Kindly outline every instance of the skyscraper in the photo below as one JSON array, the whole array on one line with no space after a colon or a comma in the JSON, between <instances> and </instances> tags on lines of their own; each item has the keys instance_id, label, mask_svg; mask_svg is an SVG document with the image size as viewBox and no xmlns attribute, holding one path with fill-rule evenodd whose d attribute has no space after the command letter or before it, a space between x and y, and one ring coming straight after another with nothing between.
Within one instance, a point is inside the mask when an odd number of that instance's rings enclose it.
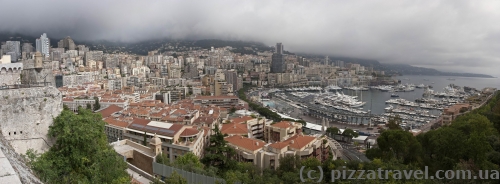
<instances>
[{"instance_id":1,"label":"skyscraper","mask_svg":"<svg viewBox=\"0 0 500 184\"><path fill-rule=\"evenodd\" d=\"M335 61L337 62L337 66L342 69L343 67L344 69L344 61L339 60Z\"/></svg>"},{"instance_id":2,"label":"skyscraper","mask_svg":"<svg viewBox=\"0 0 500 184\"><path fill-rule=\"evenodd\" d=\"M40 38L36 40L36 50L41 53L46 57L49 57L50 49L50 40L47 36L46 33L43 33Z\"/></svg>"},{"instance_id":3,"label":"skyscraper","mask_svg":"<svg viewBox=\"0 0 500 184\"><path fill-rule=\"evenodd\" d=\"M18 41L6 41L4 46L3 44L2 46L2 50L3 54L6 54L11 56L11 62L17 62L21 55L21 51L20 42Z\"/></svg>"},{"instance_id":4,"label":"skyscraper","mask_svg":"<svg viewBox=\"0 0 500 184\"><path fill-rule=\"evenodd\" d=\"M60 48L64 48L68 50L75 50L76 48L76 46L73 40L68 36L67 37L63 39L58 42L58 47Z\"/></svg>"},{"instance_id":5,"label":"skyscraper","mask_svg":"<svg viewBox=\"0 0 500 184\"><path fill-rule=\"evenodd\" d=\"M271 72L272 73L284 73L286 69L286 66L283 53L283 47L282 43L277 43L276 46L276 52L272 55Z\"/></svg>"},{"instance_id":6,"label":"skyscraper","mask_svg":"<svg viewBox=\"0 0 500 184\"><path fill-rule=\"evenodd\" d=\"M276 51L275 52L279 54L283 54L283 47L282 43L277 43L276 46Z\"/></svg>"},{"instance_id":7,"label":"skyscraper","mask_svg":"<svg viewBox=\"0 0 500 184\"><path fill-rule=\"evenodd\" d=\"M22 52L29 53L33 52L33 48L32 43L23 43L22 48Z\"/></svg>"}]
</instances>

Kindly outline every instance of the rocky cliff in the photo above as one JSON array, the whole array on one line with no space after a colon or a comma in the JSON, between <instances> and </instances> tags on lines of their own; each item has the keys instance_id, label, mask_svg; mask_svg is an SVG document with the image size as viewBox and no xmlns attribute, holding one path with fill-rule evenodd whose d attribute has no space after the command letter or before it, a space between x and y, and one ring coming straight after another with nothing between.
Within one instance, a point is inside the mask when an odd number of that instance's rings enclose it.
<instances>
[{"instance_id":1,"label":"rocky cliff","mask_svg":"<svg viewBox=\"0 0 500 184\"><path fill-rule=\"evenodd\" d=\"M28 149L32 148L40 153L46 151L52 145L52 141L47 135L50 126L53 122L53 118L57 117L63 109L61 93L54 87L36 87L32 88L24 88L18 89L0 90L0 132L3 136L10 144L15 151L20 154L25 154Z\"/></svg>"}]
</instances>

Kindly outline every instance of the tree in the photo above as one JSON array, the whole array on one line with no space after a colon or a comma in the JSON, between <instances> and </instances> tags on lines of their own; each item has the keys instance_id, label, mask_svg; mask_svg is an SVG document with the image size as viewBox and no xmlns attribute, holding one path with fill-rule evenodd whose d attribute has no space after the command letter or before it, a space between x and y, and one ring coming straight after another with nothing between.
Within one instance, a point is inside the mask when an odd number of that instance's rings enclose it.
<instances>
[{"instance_id":1,"label":"tree","mask_svg":"<svg viewBox=\"0 0 500 184\"><path fill-rule=\"evenodd\" d=\"M340 133L340 129L336 127L328 127L326 131L328 133L329 133L330 136L335 135Z\"/></svg>"},{"instance_id":2,"label":"tree","mask_svg":"<svg viewBox=\"0 0 500 184\"><path fill-rule=\"evenodd\" d=\"M91 104L86 104L86 109L91 110L92 110Z\"/></svg>"},{"instance_id":3,"label":"tree","mask_svg":"<svg viewBox=\"0 0 500 184\"><path fill-rule=\"evenodd\" d=\"M286 172L293 172L298 171L298 170L301 166L301 160L300 156L297 155L295 156L288 155L283 157L279 160L279 167L277 168L278 174L282 174Z\"/></svg>"},{"instance_id":4,"label":"tree","mask_svg":"<svg viewBox=\"0 0 500 184\"><path fill-rule=\"evenodd\" d=\"M170 184L188 184L187 180L175 171L173 172L172 172L171 176L170 176L165 179L165 183Z\"/></svg>"},{"instance_id":5,"label":"tree","mask_svg":"<svg viewBox=\"0 0 500 184\"><path fill-rule=\"evenodd\" d=\"M359 142L354 142L354 145L357 149L359 146Z\"/></svg>"},{"instance_id":6,"label":"tree","mask_svg":"<svg viewBox=\"0 0 500 184\"><path fill-rule=\"evenodd\" d=\"M203 168L203 164L199 161L198 157L191 152L189 152L177 158L174 163L175 163L176 166L184 166L188 165L197 168Z\"/></svg>"},{"instance_id":7,"label":"tree","mask_svg":"<svg viewBox=\"0 0 500 184\"><path fill-rule=\"evenodd\" d=\"M302 160L300 165L306 168L305 169L305 170L309 170L313 169L315 170L319 167L317 166L321 166L321 163L317 158L313 157L309 157L308 159ZM319 173L315 172L317 173L313 173L313 177L315 178L319 178Z\"/></svg>"},{"instance_id":8,"label":"tree","mask_svg":"<svg viewBox=\"0 0 500 184\"><path fill-rule=\"evenodd\" d=\"M236 161L232 159L235 154L235 150L231 147L227 145L227 141L224 140L224 135L220 132L218 124L216 124L214 130L214 135L210 135L210 145L206 149L206 153L204 157L201 161L206 166L215 166L218 170L219 174L225 173L225 172L234 168L236 164Z\"/></svg>"},{"instance_id":9,"label":"tree","mask_svg":"<svg viewBox=\"0 0 500 184\"><path fill-rule=\"evenodd\" d=\"M144 132L143 137L143 144L142 142L143 146L148 146L147 141L147 134L148 133Z\"/></svg>"},{"instance_id":10,"label":"tree","mask_svg":"<svg viewBox=\"0 0 500 184\"><path fill-rule=\"evenodd\" d=\"M34 172L38 175L40 179L46 183L127 183L130 181L129 176L126 171L127 166L123 159L109 146L104 130L105 121L104 123L100 114L93 114L90 110L79 108L78 115L68 110L63 110L59 116L54 119L53 125L50 126L48 136L55 138L55 143L49 150L33 160L30 164Z\"/></svg>"},{"instance_id":11,"label":"tree","mask_svg":"<svg viewBox=\"0 0 500 184\"><path fill-rule=\"evenodd\" d=\"M350 138L353 138L358 137L358 133L354 132L354 130L350 129L345 129L342 133L342 135L346 136Z\"/></svg>"},{"instance_id":12,"label":"tree","mask_svg":"<svg viewBox=\"0 0 500 184\"><path fill-rule=\"evenodd\" d=\"M241 182L242 183L252 183L252 181L249 176L248 173L246 173L238 171L229 170L224 174L224 178L228 184L231 183Z\"/></svg>"},{"instance_id":13,"label":"tree","mask_svg":"<svg viewBox=\"0 0 500 184\"><path fill-rule=\"evenodd\" d=\"M401 123L401 118L398 116L394 117L391 117L388 122L387 127L391 130L401 130L401 128L399 124Z\"/></svg>"},{"instance_id":14,"label":"tree","mask_svg":"<svg viewBox=\"0 0 500 184\"><path fill-rule=\"evenodd\" d=\"M156 158L156 162L159 163L160 163L164 165L169 165L170 163L169 159L167 155L163 153L161 153L157 155Z\"/></svg>"},{"instance_id":15,"label":"tree","mask_svg":"<svg viewBox=\"0 0 500 184\"><path fill-rule=\"evenodd\" d=\"M230 112L232 114L236 112L236 108L235 107L231 107Z\"/></svg>"},{"instance_id":16,"label":"tree","mask_svg":"<svg viewBox=\"0 0 500 184\"><path fill-rule=\"evenodd\" d=\"M420 160L420 154L422 150L421 144L417 140L411 133L405 131L399 130L388 130L383 132L377 140L381 155L376 158L381 158L384 160L389 160L394 158L402 161L406 164L411 163L418 163Z\"/></svg>"},{"instance_id":17,"label":"tree","mask_svg":"<svg viewBox=\"0 0 500 184\"><path fill-rule=\"evenodd\" d=\"M68 106L65 104L63 104L63 110L68 110L69 111L70 110Z\"/></svg>"},{"instance_id":18,"label":"tree","mask_svg":"<svg viewBox=\"0 0 500 184\"><path fill-rule=\"evenodd\" d=\"M95 101L94 107L94 111L96 111L100 109L101 107L99 102L99 98L98 97L94 97Z\"/></svg>"}]
</instances>

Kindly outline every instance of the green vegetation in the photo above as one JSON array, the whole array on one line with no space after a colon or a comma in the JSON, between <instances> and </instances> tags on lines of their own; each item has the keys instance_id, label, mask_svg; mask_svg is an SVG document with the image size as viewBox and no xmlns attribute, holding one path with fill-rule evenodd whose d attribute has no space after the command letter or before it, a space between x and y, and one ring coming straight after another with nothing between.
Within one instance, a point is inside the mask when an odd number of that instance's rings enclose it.
<instances>
[{"instance_id":1,"label":"green vegetation","mask_svg":"<svg viewBox=\"0 0 500 184\"><path fill-rule=\"evenodd\" d=\"M143 143L142 141L143 146L148 146L147 138L147 134L146 133L148 132L144 132L143 137Z\"/></svg>"},{"instance_id":2,"label":"green vegetation","mask_svg":"<svg viewBox=\"0 0 500 184\"><path fill-rule=\"evenodd\" d=\"M400 125L402 121L400 117L398 116L394 117L392 117L389 119L387 127L391 130L401 130L402 128L401 129Z\"/></svg>"},{"instance_id":3,"label":"green vegetation","mask_svg":"<svg viewBox=\"0 0 500 184\"><path fill-rule=\"evenodd\" d=\"M171 176L165 179L165 183L170 184L187 184L187 180L181 176L181 175L174 171L171 175Z\"/></svg>"},{"instance_id":4,"label":"green vegetation","mask_svg":"<svg viewBox=\"0 0 500 184\"><path fill-rule=\"evenodd\" d=\"M267 108L259 105L248 100L246 97L245 91L247 91L249 87L248 84L238 91L238 97L248 103L250 108L256 111L261 115L265 117L274 121L275 122L285 121L298 122L303 124L304 127L306 124L307 123L303 120L300 120L296 121L292 119L281 118L281 116Z\"/></svg>"},{"instance_id":5,"label":"green vegetation","mask_svg":"<svg viewBox=\"0 0 500 184\"><path fill-rule=\"evenodd\" d=\"M330 134L328 135L330 136L337 135L335 134L340 134L340 129L336 127L329 127L326 129L326 133Z\"/></svg>"},{"instance_id":6,"label":"green vegetation","mask_svg":"<svg viewBox=\"0 0 500 184\"><path fill-rule=\"evenodd\" d=\"M378 148L367 149L367 157L371 158L372 162L333 160L331 154L328 160L321 162L314 158L303 159L292 156L286 156L280 159L279 167L275 169L266 169L262 170L250 163L238 162L233 161L234 150L226 145L222 135L218 133L211 137L212 146L206 149L210 155L201 162L205 164L204 171L211 165L216 166L217 176L225 179L227 183L233 183L238 181L244 183L301 183L299 176L299 171L302 166L307 167L303 170L316 169L319 165L324 171L337 170L376 170L380 168L384 170L424 170L428 165L429 173L433 173L437 170L448 170L467 169L472 170L473 176L478 176L478 169L490 169L490 179L492 175L491 170L498 171L500 162L500 141L499 137L500 119L500 107L499 98L495 98L489 103L483 107L456 119L450 126L446 126L415 137L410 133L398 127L398 118L393 118L392 122L395 126L383 132L378 139ZM496 180L467 181L430 179L426 180L407 179L397 180L393 179L383 180L376 179L370 180L341 180L337 179L336 182L343 183L461 183L495 183ZM342 135L357 137L356 132L346 129ZM331 183L331 174L324 174L322 183ZM326 130L332 134L340 133L338 128L332 127ZM312 173L313 177L319 178L318 173ZM360 173L356 172L352 177L357 178ZM315 181L306 181L306 183L315 183ZM390 175L395 175L394 171Z\"/></svg>"},{"instance_id":7,"label":"green vegetation","mask_svg":"<svg viewBox=\"0 0 500 184\"><path fill-rule=\"evenodd\" d=\"M229 113L232 114L236 112L236 108L232 107L231 108Z\"/></svg>"},{"instance_id":8,"label":"green vegetation","mask_svg":"<svg viewBox=\"0 0 500 184\"><path fill-rule=\"evenodd\" d=\"M472 175L478 177L479 170L494 170L498 172L500 161L500 99L498 93L488 104L471 112L458 117L449 125L419 135L415 137L410 133L403 130L397 125L397 119L393 120L390 130L384 131L377 140L378 144L378 148L374 148L367 150L366 154L368 158L374 159L378 158L385 162L393 160L398 163L417 167L423 171L426 165L429 169L429 173L433 173L439 170L450 170L465 169L472 170Z\"/></svg>"},{"instance_id":9,"label":"green vegetation","mask_svg":"<svg viewBox=\"0 0 500 184\"><path fill-rule=\"evenodd\" d=\"M99 98L98 97L94 97L95 101L94 107L94 111L96 111L100 109L101 107L99 102Z\"/></svg>"},{"instance_id":10,"label":"green vegetation","mask_svg":"<svg viewBox=\"0 0 500 184\"><path fill-rule=\"evenodd\" d=\"M206 149L206 153L202 160L201 160L207 167L210 166L216 167L218 170L218 174L224 173L234 168L237 162L231 158L236 154L234 149L227 145L227 143L224 139L224 135L220 131L217 124L214 130L214 134L210 138L210 145Z\"/></svg>"},{"instance_id":11,"label":"green vegetation","mask_svg":"<svg viewBox=\"0 0 500 184\"><path fill-rule=\"evenodd\" d=\"M350 138L354 138L359 136L360 135L353 130L351 129L345 129L342 133L342 135L346 136Z\"/></svg>"},{"instance_id":12,"label":"green vegetation","mask_svg":"<svg viewBox=\"0 0 500 184\"><path fill-rule=\"evenodd\" d=\"M127 166L123 159L109 146L104 130L105 121L104 123L100 114L94 114L89 110L80 108L77 115L65 108L59 116L54 119L54 123L49 130L49 136L55 138L55 143L48 151L40 155L30 149L27 153L28 163L39 178L46 183L129 183L130 179L125 170Z\"/></svg>"}]
</instances>

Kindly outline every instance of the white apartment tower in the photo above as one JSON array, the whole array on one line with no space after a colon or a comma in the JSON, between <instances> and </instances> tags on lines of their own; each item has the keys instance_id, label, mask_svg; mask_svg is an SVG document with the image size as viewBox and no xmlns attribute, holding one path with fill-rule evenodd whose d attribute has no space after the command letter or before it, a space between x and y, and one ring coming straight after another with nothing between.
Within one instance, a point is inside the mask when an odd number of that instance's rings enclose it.
<instances>
[{"instance_id":1,"label":"white apartment tower","mask_svg":"<svg viewBox=\"0 0 500 184\"><path fill-rule=\"evenodd\" d=\"M46 34L47 33L43 33L40 38L36 40L36 51L40 52L41 53L46 57L49 57L50 47L50 41Z\"/></svg>"}]
</instances>

